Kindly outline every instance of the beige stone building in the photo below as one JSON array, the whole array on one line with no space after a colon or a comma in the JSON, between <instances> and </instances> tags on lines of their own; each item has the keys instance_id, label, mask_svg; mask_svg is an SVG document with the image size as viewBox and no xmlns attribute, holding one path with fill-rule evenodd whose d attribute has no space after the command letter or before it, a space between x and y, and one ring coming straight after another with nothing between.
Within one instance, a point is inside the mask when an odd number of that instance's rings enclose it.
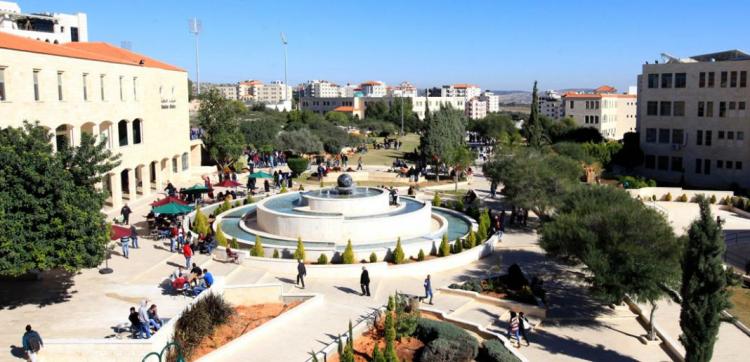
<instances>
[{"instance_id":1,"label":"beige stone building","mask_svg":"<svg viewBox=\"0 0 750 362\"><path fill-rule=\"evenodd\" d=\"M468 118L473 119L480 119L485 118L488 112L488 101L482 100L478 97L474 97L474 98L467 100L465 106L465 114Z\"/></svg>"},{"instance_id":2,"label":"beige stone building","mask_svg":"<svg viewBox=\"0 0 750 362\"><path fill-rule=\"evenodd\" d=\"M303 97L299 99L300 108L303 110L308 110L321 115L325 115L327 113L332 111L344 113L360 119L364 118L366 105L365 104L365 98L361 97Z\"/></svg>"},{"instance_id":3,"label":"beige stone building","mask_svg":"<svg viewBox=\"0 0 750 362\"><path fill-rule=\"evenodd\" d=\"M747 109L750 101L750 89L747 84L750 71L750 55L736 50L681 58L663 55L664 61L656 64L644 64L639 79L639 110L638 129L641 147L645 155L643 166L640 170L644 175L664 182L681 183L692 186L728 189L735 185L745 188L750 187L750 143L745 142L745 135L750 133L750 114Z\"/></svg>"},{"instance_id":4,"label":"beige stone building","mask_svg":"<svg viewBox=\"0 0 750 362\"><path fill-rule=\"evenodd\" d=\"M55 149L65 144L79 145L82 133L88 133L106 141L107 147L121 156L121 165L106 175L102 187L110 192L109 205L119 207L125 202L136 200L163 188L169 180L179 180L189 177L191 167L200 166L201 140L191 141L188 114L187 73L181 69L105 43L70 43L57 45L0 32L0 127L21 127L24 121L38 122L55 134L53 145Z\"/></svg>"},{"instance_id":5,"label":"beige stone building","mask_svg":"<svg viewBox=\"0 0 750 362\"><path fill-rule=\"evenodd\" d=\"M617 140L622 139L625 133L636 131L637 96L633 94L618 94L614 88L607 86L598 87L593 93L567 93L563 95L564 111L565 116L573 118L578 126L596 128L606 139Z\"/></svg>"}]
</instances>

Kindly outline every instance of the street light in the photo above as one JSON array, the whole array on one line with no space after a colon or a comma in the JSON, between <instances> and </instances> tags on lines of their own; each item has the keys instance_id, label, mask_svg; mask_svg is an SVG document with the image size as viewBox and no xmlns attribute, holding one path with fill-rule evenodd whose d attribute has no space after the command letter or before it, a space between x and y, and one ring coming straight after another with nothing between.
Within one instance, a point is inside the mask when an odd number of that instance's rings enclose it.
<instances>
[{"instance_id":1,"label":"street light","mask_svg":"<svg viewBox=\"0 0 750 362\"><path fill-rule=\"evenodd\" d=\"M287 46L288 42L286 36L284 32L280 33L282 43L284 48L284 101L288 101L288 93L287 72Z\"/></svg>"},{"instance_id":2,"label":"street light","mask_svg":"<svg viewBox=\"0 0 750 362\"><path fill-rule=\"evenodd\" d=\"M197 95L200 95L200 87L199 64L199 35L202 30L202 25L200 20L194 17L195 18L189 19L189 32L195 36L195 63L196 77L197 91Z\"/></svg>"}]
</instances>

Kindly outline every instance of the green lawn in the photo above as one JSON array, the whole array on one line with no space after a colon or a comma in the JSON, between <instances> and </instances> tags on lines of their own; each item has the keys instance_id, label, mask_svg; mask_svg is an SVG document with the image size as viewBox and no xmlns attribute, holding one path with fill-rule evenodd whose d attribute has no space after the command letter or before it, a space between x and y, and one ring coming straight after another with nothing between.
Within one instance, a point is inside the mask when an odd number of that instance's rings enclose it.
<instances>
[{"instance_id":1,"label":"green lawn","mask_svg":"<svg viewBox=\"0 0 750 362\"><path fill-rule=\"evenodd\" d=\"M729 312L744 324L750 327L750 288L746 288L739 286L730 288L732 293L730 299L733 305Z\"/></svg>"},{"instance_id":2,"label":"green lawn","mask_svg":"<svg viewBox=\"0 0 750 362\"><path fill-rule=\"evenodd\" d=\"M382 149L376 150L372 148L372 144L368 144L368 153L362 156L363 163L367 165L385 165L390 166L395 158L403 158L405 153L415 151L413 150L419 146L419 136L413 133L409 133L399 139L402 143L401 149L397 151L393 149ZM356 166L357 156L350 158L350 165L353 164ZM376 138L378 142L382 142L382 138Z\"/></svg>"}]
</instances>

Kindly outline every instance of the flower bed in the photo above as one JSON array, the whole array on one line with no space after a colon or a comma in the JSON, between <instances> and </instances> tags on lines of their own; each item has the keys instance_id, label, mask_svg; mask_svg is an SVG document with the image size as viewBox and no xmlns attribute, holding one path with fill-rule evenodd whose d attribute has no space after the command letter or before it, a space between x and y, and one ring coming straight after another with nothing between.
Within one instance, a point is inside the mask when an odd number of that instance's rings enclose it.
<instances>
[{"instance_id":1,"label":"flower bed","mask_svg":"<svg viewBox=\"0 0 750 362\"><path fill-rule=\"evenodd\" d=\"M448 286L448 288L472 291L485 295L501 299L506 299L528 304L537 305L537 298L546 303L546 293L542 285L542 281L535 277L529 282L517 264L512 264L507 273L499 276L483 279L472 279L460 284L453 283Z\"/></svg>"}]
</instances>

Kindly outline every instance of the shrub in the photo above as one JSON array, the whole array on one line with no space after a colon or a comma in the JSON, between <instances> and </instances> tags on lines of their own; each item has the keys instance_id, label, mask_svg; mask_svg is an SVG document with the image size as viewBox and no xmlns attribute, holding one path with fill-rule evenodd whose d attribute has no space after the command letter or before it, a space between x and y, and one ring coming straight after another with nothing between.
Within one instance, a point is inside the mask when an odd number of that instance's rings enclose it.
<instances>
[{"instance_id":1,"label":"shrub","mask_svg":"<svg viewBox=\"0 0 750 362\"><path fill-rule=\"evenodd\" d=\"M472 345L467 344L462 341L440 338L438 338L426 344L417 358L417 361L422 362L436 362L473 361L474 357L477 353L472 349Z\"/></svg>"},{"instance_id":2,"label":"shrub","mask_svg":"<svg viewBox=\"0 0 750 362\"><path fill-rule=\"evenodd\" d=\"M280 254L278 250L279 249L274 249L274 251L272 255L272 258L277 259L281 258L280 257Z\"/></svg>"},{"instance_id":3,"label":"shrub","mask_svg":"<svg viewBox=\"0 0 750 362\"><path fill-rule=\"evenodd\" d=\"M472 361L478 355L478 344L477 340L464 330L450 323L419 318L413 335L427 345L419 356L418 361Z\"/></svg>"},{"instance_id":4,"label":"shrub","mask_svg":"<svg viewBox=\"0 0 750 362\"><path fill-rule=\"evenodd\" d=\"M369 257L369 259L370 263L374 263L377 262L377 256L375 252L372 252Z\"/></svg>"},{"instance_id":5,"label":"shrub","mask_svg":"<svg viewBox=\"0 0 750 362\"><path fill-rule=\"evenodd\" d=\"M716 204L717 200L716 196L714 195L716 194L712 194L710 198L709 197L709 202L712 204Z\"/></svg>"},{"instance_id":6,"label":"shrub","mask_svg":"<svg viewBox=\"0 0 750 362\"><path fill-rule=\"evenodd\" d=\"M626 176L620 176L618 179L619 183L622 184L625 189L637 189L645 187L656 187L656 181L651 179L645 179L640 177Z\"/></svg>"},{"instance_id":7,"label":"shrub","mask_svg":"<svg viewBox=\"0 0 750 362\"><path fill-rule=\"evenodd\" d=\"M220 206L215 209L212 215L214 217L215 217L222 213L231 209L232 208L232 204L230 200L232 198L228 197L224 201Z\"/></svg>"},{"instance_id":8,"label":"shrub","mask_svg":"<svg viewBox=\"0 0 750 362\"><path fill-rule=\"evenodd\" d=\"M307 159L296 157L287 159L287 165L293 173L293 176L296 177L302 174L308 169L309 163Z\"/></svg>"},{"instance_id":9,"label":"shrub","mask_svg":"<svg viewBox=\"0 0 750 362\"><path fill-rule=\"evenodd\" d=\"M663 196L663 201L672 201L672 197L671 193L667 193L667 194Z\"/></svg>"},{"instance_id":10,"label":"shrub","mask_svg":"<svg viewBox=\"0 0 750 362\"><path fill-rule=\"evenodd\" d=\"M354 258L355 258L352 245L351 239L349 239L347 243L347 245L343 254L342 255L342 263L345 264L352 264L355 262Z\"/></svg>"},{"instance_id":11,"label":"shrub","mask_svg":"<svg viewBox=\"0 0 750 362\"><path fill-rule=\"evenodd\" d=\"M206 235L209 231L209 224L207 216L204 214L200 208L196 208L196 212L194 218L193 227L193 231L201 235Z\"/></svg>"},{"instance_id":12,"label":"shrub","mask_svg":"<svg viewBox=\"0 0 750 362\"><path fill-rule=\"evenodd\" d=\"M280 189L279 193L282 194L288 192L288 190L285 184L283 184Z\"/></svg>"},{"instance_id":13,"label":"shrub","mask_svg":"<svg viewBox=\"0 0 750 362\"><path fill-rule=\"evenodd\" d=\"M298 237L297 246L297 247L293 255L294 259L297 260L305 260L305 256L306 256L304 247L304 243L302 242L301 237Z\"/></svg>"},{"instance_id":14,"label":"shrub","mask_svg":"<svg viewBox=\"0 0 750 362\"><path fill-rule=\"evenodd\" d=\"M479 242L484 242L489 236L490 220L488 211L486 209L481 212L478 224L477 237Z\"/></svg>"},{"instance_id":15,"label":"shrub","mask_svg":"<svg viewBox=\"0 0 750 362\"><path fill-rule=\"evenodd\" d=\"M423 261L425 258L425 254L423 250L421 249L420 249L417 257L417 261Z\"/></svg>"},{"instance_id":16,"label":"shrub","mask_svg":"<svg viewBox=\"0 0 750 362\"><path fill-rule=\"evenodd\" d=\"M381 352L379 349L378 345L376 342L373 349L371 362L386 362L385 357Z\"/></svg>"},{"instance_id":17,"label":"shrub","mask_svg":"<svg viewBox=\"0 0 750 362\"><path fill-rule=\"evenodd\" d=\"M239 244L237 239L233 237L230 244L231 248L235 249L239 249Z\"/></svg>"},{"instance_id":18,"label":"shrub","mask_svg":"<svg viewBox=\"0 0 750 362\"><path fill-rule=\"evenodd\" d=\"M448 238L447 234L448 233L444 234L443 235L438 252L438 256L443 257L450 255L450 245L448 242Z\"/></svg>"},{"instance_id":19,"label":"shrub","mask_svg":"<svg viewBox=\"0 0 750 362\"><path fill-rule=\"evenodd\" d=\"M221 225L219 225L216 230L215 237L217 244L223 247L227 247L228 244L227 239L223 232L221 228Z\"/></svg>"},{"instance_id":20,"label":"shrub","mask_svg":"<svg viewBox=\"0 0 750 362\"><path fill-rule=\"evenodd\" d=\"M460 198L453 203L454 210L461 212L464 212L464 204L462 200Z\"/></svg>"},{"instance_id":21,"label":"shrub","mask_svg":"<svg viewBox=\"0 0 750 362\"><path fill-rule=\"evenodd\" d=\"M469 235L468 235L466 240L467 244L467 248L471 249L472 248L476 246L477 246L476 234L475 233L473 230L470 230Z\"/></svg>"},{"instance_id":22,"label":"shrub","mask_svg":"<svg viewBox=\"0 0 750 362\"><path fill-rule=\"evenodd\" d=\"M513 290L518 290L525 286L529 286L529 283L518 264L514 263L508 269L508 287Z\"/></svg>"},{"instance_id":23,"label":"shrub","mask_svg":"<svg viewBox=\"0 0 750 362\"><path fill-rule=\"evenodd\" d=\"M388 300L386 308L387 311L391 312L395 310L395 301L393 296L391 295Z\"/></svg>"},{"instance_id":24,"label":"shrub","mask_svg":"<svg viewBox=\"0 0 750 362\"><path fill-rule=\"evenodd\" d=\"M186 308L176 323L173 336L173 340L183 347L182 352L186 360L190 360L195 347L199 346L202 339L212 333L216 326L226 323L234 312L230 304L225 301L221 295L211 293L203 298Z\"/></svg>"},{"instance_id":25,"label":"shrub","mask_svg":"<svg viewBox=\"0 0 750 362\"><path fill-rule=\"evenodd\" d=\"M470 217L475 219L475 220L479 218L480 217L480 213L479 208L472 204L470 204L465 213Z\"/></svg>"},{"instance_id":26,"label":"shrub","mask_svg":"<svg viewBox=\"0 0 750 362\"><path fill-rule=\"evenodd\" d=\"M328 259L326 255L327 254L320 254L317 260L317 264L319 264L323 265L328 264Z\"/></svg>"},{"instance_id":27,"label":"shrub","mask_svg":"<svg viewBox=\"0 0 750 362\"><path fill-rule=\"evenodd\" d=\"M256 200L251 196L253 195L249 195L245 198L244 203L245 205L252 204L256 202Z\"/></svg>"},{"instance_id":28,"label":"shrub","mask_svg":"<svg viewBox=\"0 0 750 362\"><path fill-rule=\"evenodd\" d=\"M439 207L441 206L441 199L438 192L435 192L435 193L432 200L432 206Z\"/></svg>"},{"instance_id":29,"label":"shrub","mask_svg":"<svg viewBox=\"0 0 750 362\"><path fill-rule=\"evenodd\" d=\"M463 251L463 241L459 239L458 239L454 242L453 247L454 251L453 252L457 254Z\"/></svg>"},{"instance_id":30,"label":"shrub","mask_svg":"<svg viewBox=\"0 0 750 362\"><path fill-rule=\"evenodd\" d=\"M479 352L478 360L485 362L513 362L520 361L517 357L504 346L503 343L498 340L492 339L493 340L485 340L483 345Z\"/></svg>"},{"instance_id":31,"label":"shrub","mask_svg":"<svg viewBox=\"0 0 750 362\"><path fill-rule=\"evenodd\" d=\"M679 202L687 202L688 200L688 196L686 194L682 194L677 200Z\"/></svg>"},{"instance_id":32,"label":"shrub","mask_svg":"<svg viewBox=\"0 0 750 362\"><path fill-rule=\"evenodd\" d=\"M395 324L393 318L392 313L388 312L386 315L384 325L384 334L386 342L385 355L387 361L398 361L398 358L396 354L394 343L396 335Z\"/></svg>"},{"instance_id":33,"label":"shrub","mask_svg":"<svg viewBox=\"0 0 750 362\"><path fill-rule=\"evenodd\" d=\"M263 246L259 235L256 235L256 236L253 248L251 252L252 257L253 256L260 257L264 257L265 255Z\"/></svg>"},{"instance_id":34,"label":"shrub","mask_svg":"<svg viewBox=\"0 0 750 362\"><path fill-rule=\"evenodd\" d=\"M393 255L392 260L394 264L400 264L404 262L405 256L403 249L401 245L401 239L402 238L398 237L396 246L393 252Z\"/></svg>"},{"instance_id":35,"label":"shrub","mask_svg":"<svg viewBox=\"0 0 750 362\"><path fill-rule=\"evenodd\" d=\"M481 293L483 290L481 283L478 279L472 279L462 284L453 283L448 286L451 289L455 289L471 291L479 293Z\"/></svg>"}]
</instances>

